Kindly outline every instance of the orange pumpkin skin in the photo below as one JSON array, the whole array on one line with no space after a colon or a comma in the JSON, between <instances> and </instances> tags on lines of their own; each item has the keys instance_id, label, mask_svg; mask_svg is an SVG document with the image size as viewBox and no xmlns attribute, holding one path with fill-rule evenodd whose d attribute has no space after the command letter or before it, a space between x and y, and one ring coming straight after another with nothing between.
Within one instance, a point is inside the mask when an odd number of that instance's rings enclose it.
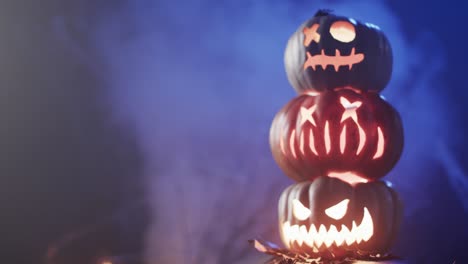
<instances>
[{"instance_id":1,"label":"orange pumpkin skin","mask_svg":"<svg viewBox=\"0 0 468 264\"><path fill-rule=\"evenodd\" d=\"M389 251L394 243L400 226L403 209L402 201L389 182L377 181L352 185L338 179L327 177L320 177L312 181L307 181L294 184L283 191L279 201L279 225L281 238L283 242L291 251L304 252L311 254L318 253L322 256L326 256L326 253L332 253L332 258L349 254L351 252L357 252L361 254L383 254ZM366 238L359 241L354 240L345 241L353 234L343 233L343 229L352 230L354 225L359 228L372 226ZM335 206L346 199L348 200L344 213L339 219L333 219L326 213L327 209ZM295 234L303 232L301 228L308 231L312 229L320 230L321 225L327 231L322 233L322 239L317 239L317 233L312 232L305 236L307 242L298 243ZM298 201L310 214L307 218L299 219L294 212L294 199ZM328 244L317 242L319 240L327 240L326 236L330 236L336 240ZM332 229L341 234L330 235ZM299 231L290 231L296 229L295 225ZM369 226L364 225L365 221ZM341 239L336 238L341 235Z\"/></svg>"},{"instance_id":2,"label":"orange pumpkin skin","mask_svg":"<svg viewBox=\"0 0 468 264\"><path fill-rule=\"evenodd\" d=\"M312 180L319 176L330 175L334 173L350 173L369 180L374 180L382 177L391 170L399 159L403 146L403 130L400 117L397 111L377 93L355 91L351 89L341 89L333 91L327 91L316 94L303 94L293 99L276 114L270 130L270 145L274 159L287 176L297 181Z\"/></svg>"}]
</instances>

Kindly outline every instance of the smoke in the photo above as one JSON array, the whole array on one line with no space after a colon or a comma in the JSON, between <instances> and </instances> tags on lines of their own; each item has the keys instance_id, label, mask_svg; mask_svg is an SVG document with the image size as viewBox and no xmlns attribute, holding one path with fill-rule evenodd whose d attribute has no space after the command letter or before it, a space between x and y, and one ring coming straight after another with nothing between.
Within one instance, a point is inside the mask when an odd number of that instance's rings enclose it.
<instances>
[{"instance_id":1,"label":"smoke","mask_svg":"<svg viewBox=\"0 0 468 264\"><path fill-rule=\"evenodd\" d=\"M447 181L441 178L449 176L441 171L444 166L454 167L452 159L440 160L438 146L446 146L450 143L446 131L457 126L448 121L448 103L439 81L441 69L445 64L444 49L436 37L425 30L410 39L402 33L400 19L381 1L313 1L308 2L264 1L196 1L173 0L156 2L144 1L125 1L93 19L90 47L95 61L97 56L103 65L95 65L96 70L106 77L111 88L109 95L115 116L134 126L141 147L145 155L145 176L147 180L147 197L152 206L152 222L147 233L146 255L147 263L250 263L259 257L247 245L247 239L260 236L274 241L278 241L276 207L280 192L292 182L283 175L273 161L268 144L268 131L274 114L295 95L286 78L283 67L283 51L288 38L302 22L313 15L318 8L331 8L337 13L379 25L391 42L394 54L394 69L391 84L382 92L401 114L404 124L406 145L401 160L386 179L393 181L406 202L406 216L412 224L414 212L431 206L430 194L436 183L465 182L461 171L457 170L458 180ZM430 247L423 245L417 249L414 245L409 249L397 247L398 253L419 255ZM401 244L410 246L407 237L403 236ZM466 194L466 188L458 188L458 195Z\"/></svg>"}]
</instances>

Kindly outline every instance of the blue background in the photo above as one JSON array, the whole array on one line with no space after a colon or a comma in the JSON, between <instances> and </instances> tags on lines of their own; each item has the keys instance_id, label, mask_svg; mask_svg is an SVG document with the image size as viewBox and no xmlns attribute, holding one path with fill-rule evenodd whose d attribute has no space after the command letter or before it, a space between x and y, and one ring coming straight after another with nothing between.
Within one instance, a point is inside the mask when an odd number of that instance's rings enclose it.
<instances>
[{"instance_id":1,"label":"blue background","mask_svg":"<svg viewBox=\"0 0 468 264\"><path fill-rule=\"evenodd\" d=\"M468 154L465 70L467 57L464 11L455 1L198 1L23 1L2 2L0 12L0 257L12 263L40 263L52 259L60 263L89 263L102 256L113 256L123 263L145 259L150 263L255 263L261 256L250 249L245 240L259 236L278 243L276 208L280 192L291 183L273 162L268 145L268 130L274 114L295 95L286 78L283 67L283 53L286 41L296 28L319 8L330 8L341 14L379 25L393 45L395 63L392 80L383 93L401 114L405 130L405 149L400 162L385 179L392 181L405 202L405 220L394 252L413 263L468 263Z\"/></svg>"}]
</instances>

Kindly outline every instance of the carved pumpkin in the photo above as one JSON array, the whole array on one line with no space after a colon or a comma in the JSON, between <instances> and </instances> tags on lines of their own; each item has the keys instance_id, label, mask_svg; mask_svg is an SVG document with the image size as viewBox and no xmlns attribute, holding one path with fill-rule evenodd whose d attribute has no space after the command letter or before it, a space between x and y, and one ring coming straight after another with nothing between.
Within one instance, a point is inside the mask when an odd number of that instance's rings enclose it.
<instances>
[{"instance_id":1,"label":"carved pumpkin","mask_svg":"<svg viewBox=\"0 0 468 264\"><path fill-rule=\"evenodd\" d=\"M364 183L359 183L353 186L338 179L326 177L320 177L313 181L308 181L295 184L287 188L282 194L279 201L279 222L281 238L286 247L297 252L315 253L329 251L335 255L340 255L347 251L372 254L384 253L388 251L392 245L398 232L402 211L402 204L397 194L391 187L390 183L379 181Z\"/></svg>"},{"instance_id":2,"label":"carved pumpkin","mask_svg":"<svg viewBox=\"0 0 468 264\"><path fill-rule=\"evenodd\" d=\"M312 93L299 96L290 101L286 106L281 109L274 119L270 131L270 144L273 155L277 163L286 175L297 181L312 180L317 177L326 175L343 179L349 182L365 182L370 179L376 179L382 177L393 168L401 155L403 144L403 133L401 121L399 115L390 104L383 100L379 94L355 91L348 89L340 89L336 91L328 91L317 94Z\"/></svg>"},{"instance_id":3,"label":"carved pumpkin","mask_svg":"<svg viewBox=\"0 0 468 264\"><path fill-rule=\"evenodd\" d=\"M391 76L393 61L391 47L387 39L377 26L367 23L362 23L351 18L331 14L320 10L314 17L304 23L290 38L286 47L284 61L288 79L298 94L308 90L322 91L347 86L366 91L382 91L387 84Z\"/></svg>"}]
</instances>

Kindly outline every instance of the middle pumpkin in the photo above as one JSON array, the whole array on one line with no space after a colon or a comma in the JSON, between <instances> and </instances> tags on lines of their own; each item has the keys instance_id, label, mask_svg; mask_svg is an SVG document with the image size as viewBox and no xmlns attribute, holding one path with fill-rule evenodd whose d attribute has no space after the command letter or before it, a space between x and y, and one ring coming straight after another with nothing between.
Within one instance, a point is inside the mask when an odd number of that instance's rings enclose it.
<instances>
[{"instance_id":1,"label":"middle pumpkin","mask_svg":"<svg viewBox=\"0 0 468 264\"><path fill-rule=\"evenodd\" d=\"M297 181L312 180L320 176L336 177L351 183L360 182L381 178L392 169L401 155L403 144L403 131L399 113L377 93L362 92L349 89L340 89L335 91L327 91L320 93L303 94L295 98L280 110L274 119L270 131L270 144L273 155L277 163L287 176Z\"/></svg>"}]
</instances>

